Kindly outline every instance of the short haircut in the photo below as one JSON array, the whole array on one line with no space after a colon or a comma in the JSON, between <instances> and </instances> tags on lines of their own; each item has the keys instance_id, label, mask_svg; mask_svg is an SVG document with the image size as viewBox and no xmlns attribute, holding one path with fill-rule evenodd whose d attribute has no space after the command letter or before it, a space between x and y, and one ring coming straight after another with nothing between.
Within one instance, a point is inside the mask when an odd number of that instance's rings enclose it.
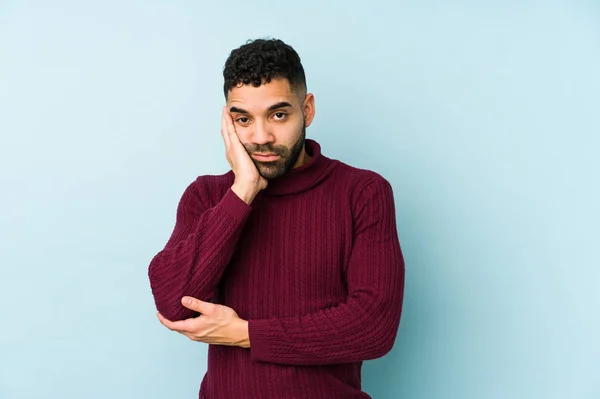
<instances>
[{"instance_id":1,"label":"short haircut","mask_svg":"<svg viewBox=\"0 0 600 399\"><path fill-rule=\"evenodd\" d=\"M224 95L227 100L229 90L241 84L251 84L257 87L276 78L283 78L288 80L291 90L296 93L306 93L306 82L304 70L299 56L293 48L279 39L257 39L249 41L231 52L225 63L223 72L224 82Z\"/></svg>"}]
</instances>

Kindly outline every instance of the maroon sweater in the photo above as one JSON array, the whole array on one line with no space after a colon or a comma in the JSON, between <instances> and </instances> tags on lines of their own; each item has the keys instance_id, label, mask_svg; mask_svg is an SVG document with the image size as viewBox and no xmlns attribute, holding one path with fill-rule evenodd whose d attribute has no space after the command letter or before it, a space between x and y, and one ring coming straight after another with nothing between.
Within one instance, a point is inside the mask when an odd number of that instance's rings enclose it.
<instances>
[{"instance_id":1,"label":"maroon sweater","mask_svg":"<svg viewBox=\"0 0 600 399\"><path fill-rule=\"evenodd\" d=\"M322 155L319 144L312 140L306 140L306 150L313 159L272 182L248 206L230 188L234 181L233 171L217 176L201 176L188 186L179 203L174 231L164 249L155 256L149 265L149 278L157 309L171 321L198 316L181 305L180 298L186 295L226 305L234 309L241 318L249 321L250 348L208 345L208 369L200 388L200 398L242 399L247 398L329 398L370 398L361 389L361 361L381 357L390 351L394 343L401 315L404 284L404 263L397 234L393 193L390 184L375 172L355 168Z\"/></svg>"}]
</instances>

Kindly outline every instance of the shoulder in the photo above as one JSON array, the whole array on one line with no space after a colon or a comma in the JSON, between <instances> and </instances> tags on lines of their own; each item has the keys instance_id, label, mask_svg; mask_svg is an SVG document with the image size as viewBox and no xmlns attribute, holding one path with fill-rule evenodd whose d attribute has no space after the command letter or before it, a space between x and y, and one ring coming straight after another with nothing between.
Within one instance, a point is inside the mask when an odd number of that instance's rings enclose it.
<instances>
[{"instance_id":1,"label":"shoulder","mask_svg":"<svg viewBox=\"0 0 600 399\"><path fill-rule=\"evenodd\" d=\"M190 185L192 187L197 191L201 193L204 193L210 196L220 196L224 195L227 190L233 183L234 179L234 175L232 171L226 172L228 173L217 175L202 175L197 177Z\"/></svg>"},{"instance_id":2,"label":"shoulder","mask_svg":"<svg viewBox=\"0 0 600 399\"><path fill-rule=\"evenodd\" d=\"M352 216L355 221L374 217L378 215L394 212L395 206L394 195L392 187L389 181L378 172L368 169L364 169L352 166L343 162L338 161L336 172L335 180L343 186L343 191Z\"/></svg>"},{"instance_id":3,"label":"shoulder","mask_svg":"<svg viewBox=\"0 0 600 399\"><path fill-rule=\"evenodd\" d=\"M185 188L182 197L181 202L189 205L196 204L202 207L211 207L218 203L233 183L234 179L233 172L230 171L220 175L200 175Z\"/></svg>"},{"instance_id":4,"label":"shoulder","mask_svg":"<svg viewBox=\"0 0 600 399\"><path fill-rule=\"evenodd\" d=\"M351 198L357 199L363 192L381 189L387 189L391 190L391 185L387 179L379 173L372 170L355 167L341 161L337 161L336 174L337 174L336 178L344 182L349 192Z\"/></svg>"}]
</instances>

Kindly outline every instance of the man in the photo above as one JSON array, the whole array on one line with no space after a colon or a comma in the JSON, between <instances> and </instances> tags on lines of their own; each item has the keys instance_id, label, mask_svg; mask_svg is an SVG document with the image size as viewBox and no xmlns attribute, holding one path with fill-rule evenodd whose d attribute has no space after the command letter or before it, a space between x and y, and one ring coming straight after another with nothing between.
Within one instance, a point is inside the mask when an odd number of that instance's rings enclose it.
<instances>
[{"instance_id":1,"label":"man","mask_svg":"<svg viewBox=\"0 0 600 399\"><path fill-rule=\"evenodd\" d=\"M179 203L174 230L164 249L155 256L149 265L149 277L161 324L194 340L209 343L208 368L200 387L200 398L304 398L370 398L361 389L361 361L381 357L390 351L394 343L400 319L404 285L404 263L397 235L393 194L390 184L377 173L352 167L322 154L319 143L305 138L305 131L315 116L314 94L307 93L304 71L297 53L282 41L258 39L231 52L224 69L224 90L226 102L222 115L222 134L231 171L219 176L200 176L186 188Z\"/></svg>"}]
</instances>

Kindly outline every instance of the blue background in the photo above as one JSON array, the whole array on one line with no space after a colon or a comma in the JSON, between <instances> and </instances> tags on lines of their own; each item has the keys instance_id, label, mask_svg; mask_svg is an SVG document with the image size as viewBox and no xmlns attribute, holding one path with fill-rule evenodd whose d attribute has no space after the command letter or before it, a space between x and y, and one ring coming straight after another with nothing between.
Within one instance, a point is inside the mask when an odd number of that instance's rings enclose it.
<instances>
[{"instance_id":1,"label":"blue background","mask_svg":"<svg viewBox=\"0 0 600 399\"><path fill-rule=\"evenodd\" d=\"M61 398L195 398L206 366L206 348L160 326L147 280L147 264L171 235L178 199L196 175L228 171L220 131L223 64L230 51L251 38L270 36L285 40L299 52L306 70L309 90L316 95L317 115L307 134L321 143L325 155L381 173L392 183L396 197L398 229L407 265L405 308L396 344L390 355L364 364L364 389L375 398L451 399L589 399L600 398L600 259L599 255L600 3L596 1L305 1L301 2L231 1L0 1L0 399Z\"/></svg>"}]
</instances>

